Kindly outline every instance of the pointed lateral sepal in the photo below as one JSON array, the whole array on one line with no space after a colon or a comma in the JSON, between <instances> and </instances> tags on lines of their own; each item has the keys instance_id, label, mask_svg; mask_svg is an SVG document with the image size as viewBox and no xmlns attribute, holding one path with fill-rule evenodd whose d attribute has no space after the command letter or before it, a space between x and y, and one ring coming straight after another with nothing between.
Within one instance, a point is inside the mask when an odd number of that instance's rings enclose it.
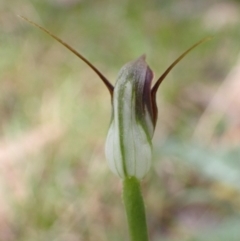
<instances>
[{"instance_id":1,"label":"pointed lateral sepal","mask_svg":"<svg viewBox=\"0 0 240 241\"><path fill-rule=\"evenodd\" d=\"M193 45L178 57L166 70L159 78L154 85L151 90L152 102L153 106L153 113L154 125L156 125L158 112L156 101L156 97L157 91L160 85L165 78L168 74L183 58L190 52L198 46L203 43L212 39L212 37L207 37L199 41Z\"/></svg>"},{"instance_id":2,"label":"pointed lateral sepal","mask_svg":"<svg viewBox=\"0 0 240 241\"><path fill-rule=\"evenodd\" d=\"M86 58L73 48L61 39L53 34L49 31L43 27L34 22L30 20L25 17L19 15L19 17L23 19L34 26L41 30L53 38L69 50L75 55L83 61L98 75L105 85L109 91L112 98L114 86L113 88L113 86L101 72L91 63Z\"/></svg>"}]
</instances>

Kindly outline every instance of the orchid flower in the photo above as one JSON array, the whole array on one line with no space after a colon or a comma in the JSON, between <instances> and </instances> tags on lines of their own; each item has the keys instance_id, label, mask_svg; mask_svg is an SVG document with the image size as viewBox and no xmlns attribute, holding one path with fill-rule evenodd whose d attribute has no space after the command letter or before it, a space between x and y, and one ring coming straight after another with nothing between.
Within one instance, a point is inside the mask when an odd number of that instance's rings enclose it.
<instances>
[{"instance_id":1,"label":"orchid flower","mask_svg":"<svg viewBox=\"0 0 240 241\"><path fill-rule=\"evenodd\" d=\"M147 241L148 237L144 204L140 189L139 181L146 175L151 165L152 153L152 139L157 122L158 112L156 98L157 91L160 85L167 75L178 62L193 49L210 38L206 38L196 43L176 59L158 79L155 84L151 87L153 76L153 72L146 63L144 55L124 65L119 72L115 86L113 86L107 78L92 64L83 56L70 46L59 38L54 35L44 28L26 18L19 16L48 34L72 52L89 66L100 78L107 88L111 96L112 112L111 120L105 147L105 151L110 169L123 180L123 199L125 206L128 222L131 241Z\"/></svg>"}]
</instances>

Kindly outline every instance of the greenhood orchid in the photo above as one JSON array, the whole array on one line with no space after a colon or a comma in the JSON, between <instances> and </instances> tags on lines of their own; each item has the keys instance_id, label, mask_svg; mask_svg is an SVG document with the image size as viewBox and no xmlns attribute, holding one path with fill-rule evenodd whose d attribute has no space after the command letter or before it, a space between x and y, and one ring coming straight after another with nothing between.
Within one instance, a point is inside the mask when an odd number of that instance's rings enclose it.
<instances>
[{"instance_id":1,"label":"greenhood orchid","mask_svg":"<svg viewBox=\"0 0 240 241\"><path fill-rule=\"evenodd\" d=\"M152 139L157 121L158 112L156 100L156 94L160 84L174 66L187 54L198 45L208 40L208 37L196 43L172 63L151 88L153 73L145 61L145 55L142 56L135 60L130 62L123 66L118 75L116 83L114 87L103 74L83 56L70 46L44 28L25 18L21 17L30 23L44 31L72 52L87 64L101 79L107 88L111 96L112 114L110 126L107 137L105 148L106 155L110 169L121 178L134 177L141 179L146 175L151 165L152 153Z\"/></svg>"},{"instance_id":2,"label":"greenhood orchid","mask_svg":"<svg viewBox=\"0 0 240 241\"><path fill-rule=\"evenodd\" d=\"M158 112L156 100L156 93L162 81L174 66L189 52L198 45L207 40L208 39L204 39L194 45L180 56L163 74L156 82L154 86L151 88L153 73L145 61L145 54L136 60L130 62L123 66L118 75L116 83L112 93L112 118L106 141L105 151L110 169L121 178L134 177L141 179L146 175L151 165L152 153L152 139L157 120Z\"/></svg>"}]
</instances>

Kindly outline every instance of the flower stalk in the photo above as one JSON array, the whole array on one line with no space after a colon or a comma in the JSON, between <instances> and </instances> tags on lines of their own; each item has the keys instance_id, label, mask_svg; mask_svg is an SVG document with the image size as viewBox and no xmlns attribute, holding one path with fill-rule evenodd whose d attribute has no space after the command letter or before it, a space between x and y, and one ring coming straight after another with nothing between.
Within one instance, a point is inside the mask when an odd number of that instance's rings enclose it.
<instances>
[{"instance_id":1,"label":"flower stalk","mask_svg":"<svg viewBox=\"0 0 240 241\"><path fill-rule=\"evenodd\" d=\"M134 177L130 177L129 179L128 177L123 180L123 192L122 196L126 212L127 219L128 223L128 227L131 241L148 241L148 235L146 219L144 203L142 196L140 187L140 183L138 179Z\"/></svg>"}]
</instances>

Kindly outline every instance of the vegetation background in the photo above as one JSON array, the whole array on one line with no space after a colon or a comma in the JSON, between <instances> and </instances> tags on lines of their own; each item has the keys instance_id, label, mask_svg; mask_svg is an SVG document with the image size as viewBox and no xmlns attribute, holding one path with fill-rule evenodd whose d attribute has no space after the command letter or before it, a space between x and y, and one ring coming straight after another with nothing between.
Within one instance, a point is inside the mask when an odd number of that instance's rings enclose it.
<instances>
[{"instance_id":1,"label":"vegetation background","mask_svg":"<svg viewBox=\"0 0 240 241\"><path fill-rule=\"evenodd\" d=\"M74 241L79 240L88 241L127 240L128 236L125 215L121 199L121 181L109 171L104 154L104 144L111 114L110 96L102 83L89 67L45 34L16 16L20 14L44 26L78 50L93 63L114 83L119 70L125 63L146 53L147 61L157 77L186 49L201 38L214 35L214 39L197 48L174 69L161 86L158 95L159 118L154 138L154 158L152 168L142 184L151 241L235 241L239 241L240 199L240 61L240 2L209 0L194 1L154 0L149 1L71 0L1 0L0 5L0 186L0 241Z\"/></svg>"}]
</instances>

